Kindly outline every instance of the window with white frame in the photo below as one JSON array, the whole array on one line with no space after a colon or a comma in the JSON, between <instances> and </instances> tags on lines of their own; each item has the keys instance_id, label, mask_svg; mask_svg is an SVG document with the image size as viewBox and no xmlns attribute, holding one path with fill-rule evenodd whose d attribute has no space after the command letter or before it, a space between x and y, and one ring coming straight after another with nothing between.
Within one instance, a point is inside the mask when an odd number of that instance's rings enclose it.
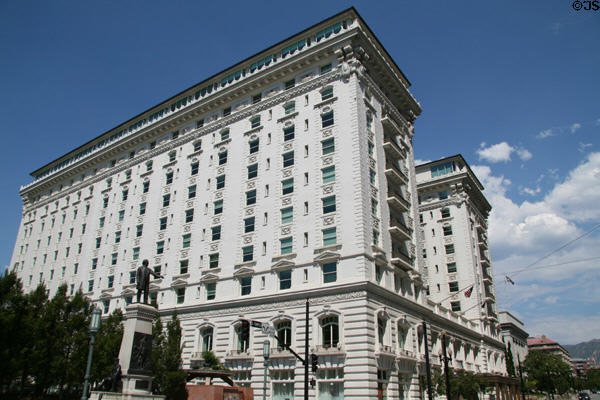
<instances>
[{"instance_id":1,"label":"window with white frame","mask_svg":"<svg viewBox=\"0 0 600 400\"><path fill-rule=\"evenodd\" d=\"M339 340L339 319L337 315L328 315L320 319L319 323L321 331L321 345L325 348L329 348L338 346Z\"/></svg>"},{"instance_id":2,"label":"window with white frame","mask_svg":"<svg viewBox=\"0 0 600 400\"><path fill-rule=\"evenodd\" d=\"M202 351L203 352L208 351L212 351L213 347L213 334L214 332L213 327L205 327L200 330L200 347Z\"/></svg>"}]
</instances>

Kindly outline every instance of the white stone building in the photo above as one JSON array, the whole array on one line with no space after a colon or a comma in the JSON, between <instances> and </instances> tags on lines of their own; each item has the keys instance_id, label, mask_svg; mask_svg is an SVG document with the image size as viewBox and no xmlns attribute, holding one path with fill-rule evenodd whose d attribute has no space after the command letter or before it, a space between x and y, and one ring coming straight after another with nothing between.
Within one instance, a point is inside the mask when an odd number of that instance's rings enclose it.
<instances>
[{"instance_id":1,"label":"white stone building","mask_svg":"<svg viewBox=\"0 0 600 400\"><path fill-rule=\"evenodd\" d=\"M491 207L481 192L484 188L461 155L458 155L416 166L416 175L419 198L419 209L420 233L422 241L423 273L428 286L430 300L463 315L470 320L478 320L480 327L485 334L498 338L498 318L496 308L495 290L487 240L487 219Z\"/></svg>"},{"instance_id":2,"label":"white stone building","mask_svg":"<svg viewBox=\"0 0 600 400\"><path fill-rule=\"evenodd\" d=\"M508 311L502 311L498 312L499 318L502 341L512 353L513 363L515 371L519 372L519 362L524 361L528 353L528 349L527 340L529 335L526 331L523 323Z\"/></svg>"},{"instance_id":3,"label":"white stone building","mask_svg":"<svg viewBox=\"0 0 600 400\"><path fill-rule=\"evenodd\" d=\"M81 289L107 313L130 302L135 293L134 272L144 258L165 278L152 281L151 292L165 318L177 309L184 332L184 368L198 364L203 349L210 348L233 370L236 383L255 387L255 394L262 395L263 369L262 342L270 339L273 350L268 366L269 399L301 398L304 388L304 368L289 352L277 349L276 341L253 327L247 337L241 329L241 319L269 322L283 339L301 354L307 327L311 352L320 356L316 389L310 389L311 399L374 398L384 393L390 400L421 397L419 378L425 374L422 322L427 322L433 366L439 368L440 332L445 329L450 336L454 367L482 373L505 374L503 348L488 319L469 319L427 299L417 247L418 210L412 141L414 121L421 109L408 90L409 82L353 7L271 47L178 94L33 172L34 181L21 188L23 215L11 264L29 291L44 282L52 295L61 284L67 284L69 294ZM311 303L308 327L304 320L306 298Z\"/></svg>"}]
</instances>

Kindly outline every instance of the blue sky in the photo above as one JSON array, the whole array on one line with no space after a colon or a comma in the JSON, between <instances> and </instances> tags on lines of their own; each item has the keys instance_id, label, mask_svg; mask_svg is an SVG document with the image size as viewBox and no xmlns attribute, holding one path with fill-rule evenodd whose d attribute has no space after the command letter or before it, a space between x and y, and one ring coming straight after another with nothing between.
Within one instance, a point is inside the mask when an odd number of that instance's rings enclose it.
<instances>
[{"instance_id":1,"label":"blue sky","mask_svg":"<svg viewBox=\"0 0 600 400\"><path fill-rule=\"evenodd\" d=\"M508 308L524 321L531 335L544 334L564 344L600 337L600 229L538 263L526 271L515 273L600 223L600 82L598 40L600 36L600 11L575 11L568 1L495 2L335 1L306 1L288 6L279 2L209 2L108 1L104 2L42 1L0 2L0 121L3 128L0 172L5 194L0 198L0 266L9 264L21 215L20 185L31 182L30 172L148 108L251 55L350 6L354 5L409 79L412 92L424 108L417 121L414 143L416 158L425 161L461 153L477 173L494 210L490 219L490 242L500 308ZM517 283L513 286L503 282L506 272Z\"/></svg>"}]
</instances>

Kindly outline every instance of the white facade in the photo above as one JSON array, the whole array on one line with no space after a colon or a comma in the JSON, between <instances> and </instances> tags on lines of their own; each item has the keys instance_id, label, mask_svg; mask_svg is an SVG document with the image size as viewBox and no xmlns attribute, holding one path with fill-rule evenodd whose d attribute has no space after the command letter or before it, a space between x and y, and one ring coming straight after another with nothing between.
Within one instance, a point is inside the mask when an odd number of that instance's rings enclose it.
<instances>
[{"instance_id":1,"label":"white facade","mask_svg":"<svg viewBox=\"0 0 600 400\"><path fill-rule=\"evenodd\" d=\"M528 353L527 339L529 335L526 331L523 323L508 311L501 311L498 313L499 317L502 341L512 353L513 363L516 371L519 371L519 362L524 361Z\"/></svg>"},{"instance_id":2,"label":"white facade","mask_svg":"<svg viewBox=\"0 0 600 400\"><path fill-rule=\"evenodd\" d=\"M481 328L482 321L473 321L430 302L425 296L416 236L417 200L412 143L413 123L421 108L408 91L409 83L354 9L349 9L187 90L34 172L35 181L22 188L23 216L11 264L29 291L43 281L52 295L62 283L72 292L81 289L108 312L121 307L134 296L133 271L146 258L165 278L152 281L151 292L165 318L177 309L184 332L184 368L188 368L200 362L202 349L208 346L233 370L236 382L255 387L255 394L262 394L263 369L262 342L268 339L276 350L276 341L253 328L248 339L242 336L240 319L270 322L300 354L304 348L306 298L310 303L310 350L319 356L318 388L310 390L311 398L375 398L383 388L390 399L419 397L419 376L424 374L422 321L428 323L433 365L439 367L440 330L449 331L456 367L479 372L504 373L504 357L498 337ZM305 369L286 351L274 351L269 366L269 396L274 399L302 397Z\"/></svg>"}]
</instances>

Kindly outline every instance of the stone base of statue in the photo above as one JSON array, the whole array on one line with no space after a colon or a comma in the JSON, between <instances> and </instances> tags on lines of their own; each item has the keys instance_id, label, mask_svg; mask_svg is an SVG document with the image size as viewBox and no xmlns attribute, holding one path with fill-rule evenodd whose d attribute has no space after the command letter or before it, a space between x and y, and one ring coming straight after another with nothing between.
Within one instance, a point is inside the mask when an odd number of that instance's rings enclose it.
<instances>
[{"instance_id":1,"label":"stone base of statue","mask_svg":"<svg viewBox=\"0 0 600 400\"><path fill-rule=\"evenodd\" d=\"M126 307L124 318L124 326L123 337L119 354L119 358L122 374L122 393L106 392L92 392L91 399L111 400L117 399L123 400L162 399L166 396L151 395L152 383L152 323L158 313L157 309L151 305L139 303L134 303Z\"/></svg>"}]
</instances>

